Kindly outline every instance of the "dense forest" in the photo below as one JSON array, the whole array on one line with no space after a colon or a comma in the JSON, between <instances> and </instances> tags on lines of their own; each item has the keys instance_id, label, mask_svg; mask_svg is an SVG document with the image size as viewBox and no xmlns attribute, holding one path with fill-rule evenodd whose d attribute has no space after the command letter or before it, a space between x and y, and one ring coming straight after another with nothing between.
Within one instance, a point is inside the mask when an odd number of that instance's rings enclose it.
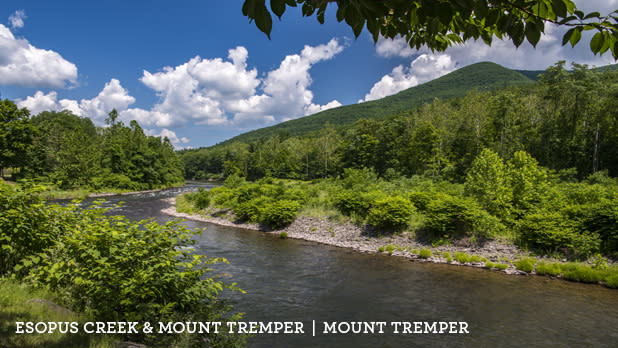
<instances>
[{"instance_id":1,"label":"dense forest","mask_svg":"<svg viewBox=\"0 0 618 348\"><path fill-rule=\"evenodd\" d=\"M0 156L0 168L11 168L12 179L33 178L40 182L53 184L61 189L84 188L99 190L108 188L138 190L169 186L183 182L183 169L179 159L168 139L145 135L142 129L136 121L131 121L129 127L117 120L117 112L113 109L106 120L108 127L95 127L90 119L79 117L65 110L60 112L46 111L30 118L28 109L19 109L11 100L2 100L0 104L0 145L3 150Z\"/></svg>"},{"instance_id":2,"label":"dense forest","mask_svg":"<svg viewBox=\"0 0 618 348\"><path fill-rule=\"evenodd\" d=\"M436 99L417 108L401 112L382 119L361 119L348 126L327 125L319 130L292 137L285 129L274 135L247 142L236 141L197 150L183 150L181 155L188 178L214 178L237 174L252 180L264 177L310 179L341 175L345 168L372 168L380 177L391 178L402 176L422 175L462 183L474 159L485 148L493 150L502 158L509 160L519 150L527 152L543 166L560 173L565 180L582 179L594 173L603 172L612 177L618 175L618 73L612 69L589 69L585 66L574 64L572 71L566 70L562 61L546 70L537 83L491 91L472 90L466 96L447 100Z\"/></svg>"}]
</instances>

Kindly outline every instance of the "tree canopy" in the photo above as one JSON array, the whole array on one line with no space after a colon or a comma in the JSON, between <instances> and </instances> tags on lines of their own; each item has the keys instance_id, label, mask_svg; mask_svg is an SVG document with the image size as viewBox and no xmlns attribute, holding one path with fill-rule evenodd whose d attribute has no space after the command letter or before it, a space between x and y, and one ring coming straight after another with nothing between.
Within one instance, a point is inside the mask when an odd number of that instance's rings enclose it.
<instances>
[{"instance_id":1,"label":"tree canopy","mask_svg":"<svg viewBox=\"0 0 618 348\"><path fill-rule=\"evenodd\" d=\"M494 37L510 40L518 47L526 40L534 46L538 43L547 23L551 23L570 28L563 36L562 45L569 43L574 46L581 40L583 31L596 31L590 42L590 49L595 54L603 54L610 49L614 58L618 59L618 9L609 14L602 14L598 12L585 13L578 9L573 1L569 0L431 0L385 0L381 1L361 0L270 0L270 11L266 5L266 0L245 0L242 9L244 15L255 22L256 26L270 38L272 27L272 13L281 18L288 7L300 7L304 17L315 16L320 23L324 24L327 5L334 2L337 8L336 14L338 22L345 21L351 28L357 38L366 26L376 43L380 36L391 39L401 36L408 42L410 46L417 49L424 45L433 50L442 51L454 44L462 43L470 38L482 40L490 46Z\"/></svg>"}]
</instances>

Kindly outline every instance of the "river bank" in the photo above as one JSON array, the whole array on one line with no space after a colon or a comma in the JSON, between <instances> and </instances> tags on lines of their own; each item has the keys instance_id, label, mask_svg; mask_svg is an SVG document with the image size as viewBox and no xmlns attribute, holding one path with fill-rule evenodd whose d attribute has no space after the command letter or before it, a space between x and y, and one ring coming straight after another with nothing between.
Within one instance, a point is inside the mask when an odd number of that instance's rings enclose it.
<instances>
[{"instance_id":1,"label":"river bank","mask_svg":"<svg viewBox=\"0 0 618 348\"><path fill-rule=\"evenodd\" d=\"M366 226L362 227L349 223L340 223L312 217L300 216L285 228L273 230L259 224L251 223L235 222L230 214L222 215L220 210L214 214L190 214L176 211L176 197L163 199L169 206L160 211L165 214L176 217L219 225L258 231L288 238L299 239L353 250L363 253L386 253L419 262L446 263L454 265L491 269L509 274L530 275L536 272L527 272L517 269L515 262L532 256L516 246L494 241L490 241L481 246L462 241L457 244L434 246L421 243L406 236L398 235L380 236ZM468 256L469 262L461 262L455 259L457 254L464 254ZM561 260L542 259L538 257L538 261L557 262ZM488 267L488 263L503 266Z\"/></svg>"}]
</instances>

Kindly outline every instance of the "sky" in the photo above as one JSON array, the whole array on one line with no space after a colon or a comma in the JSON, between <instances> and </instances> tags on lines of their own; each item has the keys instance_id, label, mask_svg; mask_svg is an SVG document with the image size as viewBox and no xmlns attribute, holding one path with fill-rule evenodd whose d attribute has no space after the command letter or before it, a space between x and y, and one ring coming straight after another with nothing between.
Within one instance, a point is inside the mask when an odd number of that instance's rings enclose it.
<instances>
[{"instance_id":1,"label":"sky","mask_svg":"<svg viewBox=\"0 0 618 348\"><path fill-rule=\"evenodd\" d=\"M167 136L177 149L210 146L244 132L312 114L329 108L377 99L434 79L461 67L483 61L491 61L509 68L529 70L543 70L560 60L598 66L616 63L610 54L595 57L589 50L589 34L574 48L560 45L565 29L548 25L536 49L527 43L516 49L511 43L495 40L490 48L481 42L470 41L441 53L410 49L403 39L381 39L375 45L366 30L356 39L347 24L336 22L334 5L328 8L325 25L320 25L314 17L303 19L299 9L288 9L281 20L275 18L270 40L242 15L242 0L216 1L176 0L172 2L155 0L62 1L4 0L0 10L0 96L29 109L33 115L46 110L69 110L102 126L109 112L115 107L124 123L136 119L149 135ZM596 11L606 14L618 8L618 0L579 0L575 3L585 12Z\"/></svg>"}]
</instances>

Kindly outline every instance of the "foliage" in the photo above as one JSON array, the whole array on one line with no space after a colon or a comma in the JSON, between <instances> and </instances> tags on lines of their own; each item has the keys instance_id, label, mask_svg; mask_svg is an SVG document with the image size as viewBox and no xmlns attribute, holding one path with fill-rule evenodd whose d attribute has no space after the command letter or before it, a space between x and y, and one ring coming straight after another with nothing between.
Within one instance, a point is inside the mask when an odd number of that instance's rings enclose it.
<instances>
[{"instance_id":1,"label":"foliage","mask_svg":"<svg viewBox=\"0 0 618 348\"><path fill-rule=\"evenodd\" d=\"M471 258L470 255L467 254L462 252L455 252L453 256L455 260L456 261L463 264L471 262Z\"/></svg>"},{"instance_id":2,"label":"foliage","mask_svg":"<svg viewBox=\"0 0 618 348\"><path fill-rule=\"evenodd\" d=\"M263 223L272 228L281 228L293 222L299 210L300 206L299 202L286 199L283 199L264 205L260 213L260 222Z\"/></svg>"},{"instance_id":3,"label":"foliage","mask_svg":"<svg viewBox=\"0 0 618 348\"><path fill-rule=\"evenodd\" d=\"M134 223L121 216L106 216L107 210L96 205L82 210L78 201L63 207L56 205L44 205L30 189L21 189L0 183L1 227L2 272L20 278L24 277L38 287L44 287L54 292L62 303L73 310L88 313L100 321L173 321L218 321L237 320L240 316L229 313L230 305L218 296L226 289L236 290L235 285L227 285L208 276L210 271L208 266L224 259L212 259L193 253L194 235L200 231L191 231L176 221L161 225L147 220ZM221 335L191 336L191 346L225 347L242 345L245 337ZM159 346L170 346L178 338L173 336L137 334L128 338Z\"/></svg>"},{"instance_id":4,"label":"foliage","mask_svg":"<svg viewBox=\"0 0 618 348\"><path fill-rule=\"evenodd\" d=\"M530 273L535 270L534 269L534 265L536 264L536 259L532 258L524 258L515 262L515 267L519 270L529 273Z\"/></svg>"},{"instance_id":5,"label":"foliage","mask_svg":"<svg viewBox=\"0 0 618 348\"><path fill-rule=\"evenodd\" d=\"M367 219L368 223L382 229L392 229L397 230L405 228L408 224L411 217L415 210L414 207L410 201L400 196L391 196L378 199L374 202L368 212Z\"/></svg>"},{"instance_id":6,"label":"foliage","mask_svg":"<svg viewBox=\"0 0 618 348\"><path fill-rule=\"evenodd\" d=\"M35 138L38 134L38 130L29 121L29 112L26 108L19 109L11 100L0 100L0 175L2 175L2 169L9 167L26 167L29 157L35 146Z\"/></svg>"},{"instance_id":7,"label":"foliage","mask_svg":"<svg viewBox=\"0 0 618 348\"><path fill-rule=\"evenodd\" d=\"M188 230L177 222L170 222L162 226L148 220L132 223L122 216L107 217L103 215L106 209L94 208L79 210L76 205L65 209L75 215L67 232L60 236L60 241L38 255L30 257L23 261L23 266L30 269L29 279L36 284L43 285L59 293L63 301L78 311L89 310L99 321L145 321L158 322L193 320L200 321L225 320L222 314L231 308L224 302L218 300L217 295L227 287L221 282L205 276L210 270L207 266L224 259L209 259L204 256L193 254L191 247L195 242L191 237L198 232ZM229 338L209 337L214 344L221 344ZM156 344L162 344L166 340L156 336ZM138 337L138 339L155 340L155 337ZM195 338L194 343L200 342L200 338Z\"/></svg>"},{"instance_id":8,"label":"foliage","mask_svg":"<svg viewBox=\"0 0 618 348\"><path fill-rule=\"evenodd\" d=\"M498 216L504 217L510 209L510 203L513 193L508 181L506 167L498 154L488 149L484 149L474 161L466 177L465 186L465 192L480 202L482 207L488 210L489 212Z\"/></svg>"},{"instance_id":9,"label":"foliage","mask_svg":"<svg viewBox=\"0 0 618 348\"><path fill-rule=\"evenodd\" d=\"M116 122L117 113L113 109L108 120L109 127L97 129L90 119L79 117L65 110L61 112L45 111L30 118L27 109L18 110L11 101L6 100L1 103L3 119L0 123L0 146L3 150L0 159L0 168L11 166L20 168L19 175L23 177L34 178L42 182L50 182L62 190L77 188L87 188L93 190L117 189L138 190L166 187L184 182L182 165L169 140L146 135L136 121L131 121L129 128L121 122ZM8 134L4 130L11 130Z\"/></svg>"},{"instance_id":10,"label":"foliage","mask_svg":"<svg viewBox=\"0 0 618 348\"><path fill-rule=\"evenodd\" d=\"M432 253L430 249L429 249L424 248L420 250L419 255L420 258L427 259L430 257L431 257Z\"/></svg>"},{"instance_id":11,"label":"foliage","mask_svg":"<svg viewBox=\"0 0 618 348\"><path fill-rule=\"evenodd\" d=\"M46 209L44 202L32 193L42 190L42 188L25 189L0 182L0 275L5 275L12 272L14 267L24 258L41 252L49 246L55 243L59 235L63 233L67 226L56 222L64 221L64 215L55 215L53 209Z\"/></svg>"},{"instance_id":12,"label":"foliage","mask_svg":"<svg viewBox=\"0 0 618 348\"><path fill-rule=\"evenodd\" d=\"M566 217L558 212L545 212L539 213L533 213L526 216L519 222L519 227L521 243L529 247L537 249L543 252L550 253L561 251L575 258L586 258L591 255L598 252L600 247L600 239L597 233L581 233L578 229L576 222L565 218Z\"/></svg>"},{"instance_id":13,"label":"foliage","mask_svg":"<svg viewBox=\"0 0 618 348\"><path fill-rule=\"evenodd\" d=\"M187 201L191 203L199 210L205 209L205 208L209 207L211 202L211 198L210 191L206 190L203 188L198 188L198 192L190 193L186 194L185 197Z\"/></svg>"},{"instance_id":14,"label":"foliage","mask_svg":"<svg viewBox=\"0 0 618 348\"><path fill-rule=\"evenodd\" d=\"M575 4L572 0L518 2L486 0L462 1L437 1L433 2L392 0L379 2L358 0L337 1L337 21L345 21L357 38L365 26L376 43L380 37L391 38L404 37L410 47L418 49L423 46L442 51L454 44L460 44L471 38L483 40L487 45L491 44L493 37L509 38L517 48L526 40L534 46L538 43L547 23L567 26L572 28L563 36L563 45L570 42L573 47L581 40L582 31L591 30L597 31L590 43L590 49L594 54L603 53L610 49L614 57L618 59L618 51L615 47L618 33L618 19L610 14L603 16L598 12L584 13L576 8ZM309 1L271 0L270 5L272 13L281 18L287 7L296 7L302 3L302 15L308 17L315 15L318 21L324 24L327 5L333 1ZM271 13L267 8L264 0L245 0L242 9L243 14L255 22L256 26L270 38L272 27Z\"/></svg>"},{"instance_id":15,"label":"foliage","mask_svg":"<svg viewBox=\"0 0 618 348\"><path fill-rule=\"evenodd\" d=\"M432 239L444 237L449 238L460 238L464 236L474 236L478 239L485 239L494 235L498 235L505 229L500 220L481 209L475 201L467 198L448 195L442 194L436 196L427 206L425 213L427 218L424 226L426 231Z\"/></svg>"}]
</instances>

